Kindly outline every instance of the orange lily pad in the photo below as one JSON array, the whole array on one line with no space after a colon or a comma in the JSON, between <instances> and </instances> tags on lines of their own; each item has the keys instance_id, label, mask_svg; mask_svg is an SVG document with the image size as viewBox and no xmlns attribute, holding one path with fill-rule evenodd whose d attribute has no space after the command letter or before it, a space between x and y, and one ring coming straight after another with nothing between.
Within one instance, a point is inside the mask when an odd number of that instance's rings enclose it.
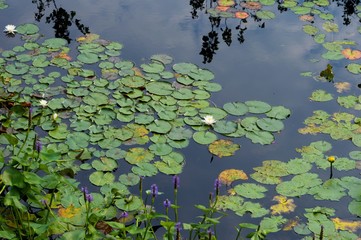
<instances>
[{"instance_id":1,"label":"orange lily pad","mask_svg":"<svg viewBox=\"0 0 361 240\"><path fill-rule=\"evenodd\" d=\"M333 218L332 220L335 225L335 228L341 230L348 230L354 232L361 228L361 221L351 221L343 220L339 218Z\"/></svg>"},{"instance_id":2,"label":"orange lily pad","mask_svg":"<svg viewBox=\"0 0 361 240\"><path fill-rule=\"evenodd\" d=\"M352 50L349 48L345 48L347 49L342 50L342 53L345 57L346 58L350 60L356 60L361 58L361 51L359 50Z\"/></svg>"},{"instance_id":3,"label":"orange lily pad","mask_svg":"<svg viewBox=\"0 0 361 240\"><path fill-rule=\"evenodd\" d=\"M239 19L245 19L249 17L249 14L247 12L241 11L239 11L235 13L235 17Z\"/></svg>"},{"instance_id":4,"label":"orange lily pad","mask_svg":"<svg viewBox=\"0 0 361 240\"><path fill-rule=\"evenodd\" d=\"M235 169L228 169L223 171L219 174L218 178L221 182L222 183L226 185L231 185L232 183L233 182L237 180L247 180L248 178L247 174L244 171Z\"/></svg>"},{"instance_id":5,"label":"orange lily pad","mask_svg":"<svg viewBox=\"0 0 361 240\"><path fill-rule=\"evenodd\" d=\"M70 206L66 208L60 207L58 211L58 215L61 217L68 218L72 218L77 215L81 213L80 212L81 208L77 208L72 205L70 205Z\"/></svg>"},{"instance_id":6,"label":"orange lily pad","mask_svg":"<svg viewBox=\"0 0 361 240\"><path fill-rule=\"evenodd\" d=\"M225 12L229 9L231 8L228 6L217 6L216 9L222 12Z\"/></svg>"},{"instance_id":7,"label":"orange lily pad","mask_svg":"<svg viewBox=\"0 0 361 240\"><path fill-rule=\"evenodd\" d=\"M274 197L273 200L278 202L278 204L271 206L271 210L273 215L277 214L293 212L296 206L293 201L293 199L286 199L288 198L280 195Z\"/></svg>"},{"instance_id":8,"label":"orange lily pad","mask_svg":"<svg viewBox=\"0 0 361 240\"><path fill-rule=\"evenodd\" d=\"M301 15L299 18L301 21L312 22L314 21L314 17L310 15Z\"/></svg>"},{"instance_id":9,"label":"orange lily pad","mask_svg":"<svg viewBox=\"0 0 361 240\"><path fill-rule=\"evenodd\" d=\"M249 2L243 2L242 1L241 6L244 8L252 10L258 10L262 8L262 6L259 2L255 2L251 1Z\"/></svg>"}]
</instances>

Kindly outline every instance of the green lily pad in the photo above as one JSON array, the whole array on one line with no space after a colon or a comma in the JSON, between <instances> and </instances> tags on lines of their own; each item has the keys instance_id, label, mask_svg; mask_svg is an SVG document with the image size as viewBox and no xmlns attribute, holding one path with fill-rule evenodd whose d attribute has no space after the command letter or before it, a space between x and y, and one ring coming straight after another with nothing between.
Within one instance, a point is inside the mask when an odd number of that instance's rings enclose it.
<instances>
[{"instance_id":1,"label":"green lily pad","mask_svg":"<svg viewBox=\"0 0 361 240\"><path fill-rule=\"evenodd\" d=\"M312 93L312 94L310 98L312 101L323 102L332 100L333 98L331 94L326 92L327 91L321 90L317 90L313 92Z\"/></svg>"},{"instance_id":2,"label":"green lily pad","mask_svg":"<svg viewBox=\"0 0 361 240\"><path fill-rule=\"evenodd\" d=\"M162 96L171 95L174 90L175 90L171 84L167 82L157 81L153 82L151 82L147 84L146 85L146 90L153 94Z\"/></svg>"},{"instance_id":3,"label":"green lily pad","mask_svg":"<svg viewBox=\"0 0 361 240\"><path fill-rule=\"evenodd\" d=\"M192 137L193 132L189 129L182 127L174 127L176 128L172 128L172 129L167 135L170 139L174 140L178 140L189 139Z\"/></svg>"},{"instance_id":4,"label":"green lily pad","mask_svg":"<svg viewBox=\"0 0 361 240\"><path fill-rule=\"evenodd\" d=\"M155 120L155 121L148 125L147 124L147 129L152 132L163 134L167 133L172 129L172 125L166 121L162 120Z\"/></svg>"},{"instance_id":5,"label":"green lily pad","mask_svg":"<svg viewBox=\"0 0 361 240\"><path fill-rule=\"evenodd\" d=\"M137 210L143 207L143 201L137 196L131 195L127 197L119 199L115 201L115 204L118 209L129 212Z\"/></svg>"},{"instance_id":6,"label":"green lily pad","mask_svg":"<svg viewBox=\"0 0 361 240\"><path fill-rule=\"evenodd\" d=\"M80 132L72 132L67 135L66 145L67 144L71 150L83 149L87 147L88 147L90 137L86 133Z\"/></svg>"},{"instance_id":7,"label":"green lily pad","mask_svg":"<svg viewBox=\"0 0 361 240\"><path fill-rule=\"evenodd\" d=\"M133 173L129 173L127 174L123 174L119 176L119 182L120 182L125 185L129 186L133 186L137 185L140 181L140 177L137 175Z\"/></svg>"},{"instance_id":8,"label":"green lily pad","mask_svg":"<svg viewBox=\"0 0 361 240\"><path fill-rule=\"evenodd\" d=\"M260 118L262 119L258 119L257 122L256 121L258 127L263 130L271 132L276 132L281 131L284 127L284 125L282 121L276 119L266 118Z\"/></svg>"},{"instance_id":9,"label":"green lily pad","mask_svg":"<svg viewBox=\"0 0 361 240\"><path fill-rule=\"evenodd\" d=\"M213 127L214 131L215 131L221 134L227 134L235 132L237 129L237 124L233 122L229 121L221 120L215 123Z\"/></svg>"},{"instance_id":10,"label":"green lily pad","mask_svg":"<svg viewBox=\"0 0 361 240\"><path fill-rule=\"evenodd\" d=\"M36 25L31 23L25 23L27 24L18 25L16 29L18 33L26 35L31 35L37 33L38 33L39 29L40 28Z\"/></svg>"},{"instance_id":11,"label":"green lily pad","mask_svg":"<svg viewBox=\"0 0 361 240\"><path fill-rule=\"evenodd\" d=\"M354 200L350 202L348 206L348 209L350 213L359 217L361 216L361 201L356 201Z\"/></svg>"},{"instance_id":12,"label":"green lily pad","mask_svg":"<svg viewBox=\"0 0 361 240\"><path fill-rule=\"evenodd\" d=\"M272 144L274 141L274 137L270 132L262 131L254 131L252 132L246 132L246 137L250 139L253 143L258 143L264 145L268 144Z\"/></svg>"},{"instance_id":13,"label":"green lily pad","mask_svg":"<svg viewBox=\"0 0 361 240\"><path fill-rule=\"evenodd\" d=\"M48 47L46 48L55 49L59 49L67 45L67 41L65 39L59 38L49 38L51 39L46 39L42 44L42 45Z\"/></svg>"},{"instance_id":14,"label":"green lily pad","mask_svg":"<svg viewBox=\"0 0 361 240\"><path fill-rule=\"evenodd\" d=\"M192 72L192 71L196 71L198 68L195 64L189 63L178 63L173 65L173 70L178 73L183 74L188 74Z\"/></svg>"},{"instance_id":15,"label":"green lily pad","mask_svg":"<svg viewBox=\"0 0 361 240\"><path fill-rule=\"evenodd\" d=\"M255 114L261 113L265 113L271 110L272 108L269 104L261 101L247 101L244 103L248 106L250 114L251 113L257 113Z\"/></svg>"},{"instance_id":16,"label":"green lily pad","mask_svg":"<svg viewBox=\"0 0 361 240\"><path fill-rule=\"evenodd\" d=\"M95 170L100 171L107 171L109 172L114 170L118 167L117 163L114 159L103 157L99 159L101 160L95 160L92 162L92 166Z\"/></svg>"},{"instance_id":17,"label":"green lily pad","mask_svg":"<svg viewBox=\"0 0 361 240\"><path fill-rule=\"evenodd\" d=\"M244 184L239 184L234 187L235 192L240 196L252 199L260 199L265 197L264 191L265 193L267 190L266 188L258 184L250 183L242 183Z\"/></svg>"},{"instance_id":18,"label":"green lily pad","mask_svg":"<svg viewBox=\"0 0 361 240\"><path fill-rule=\"evenodd\" d=\"M318 200L326 200L337 201L346 195L345 189L339 184L340 180L338 179L330 179L326 181L321 185L316 186L310 189L309 194L314 195L314 198Z\"/></svg>"},{"instance_id":19,"label":"green lily pad","mask_svg":"<svg viewBox=\"0 0 361 240\"><path fill-rule=\"evenodd\" d=\"M80 53L77 57L78 60L86 64L93 64L99 61L100 60L98 55L94 53L88 52L82 52L84 53Z\"/></svg>"},{"instance_id":20,"label":"green lily pad","mask_svg":"<svg viewBox=\"0 0 361 240\"><path fill-rule=\"evenodd\" d=\"M210 132L202 131L198 131L193 134L193 138L197 143L206 145L210 144L216 140L217 140L217 136L214 133Z\"/></svg>"},{"instance_id":21,"label":"green lily pad","mask_svg":"<svg viewBox=\"0 0 361 240\"><path fill-rule=\"evenodd\" d=\"M276 15L272 12L267 10L260 10L256 12L256 15L258 18L267 20L275 18Z\"/></svg>"},{"instance_id":22,"label":"green lily pad","mask_svg":"<svg viewBox=\"0 0 361 240\"><path fill-rule=\"evenodd\" d=\"M272 109L268 112L266 114L267 117L273 118L281 120L288 118L290 116L291 112L290 110L282 106L274 106L276 107L272 107Z\"/></svg>"},{"instance_id":23,"label":"green lily pad","mask_svg":"<svg viewBox=\"0 0 361 240\"><path fill-rule=\"evenodd\" d=\"M26 64L18 62L13 63L15 64L10 64L5 66L5 70L9 73L15 75L22 75L28 72L29 68L30 67Z\"/></svg>"},{"instance_id":24,"label":"green lily pad","mask_svg":"<svg viewBox=\"0 0 361 240\"><path fill-rule=\"evenodd\" d=\"M211 115L212 116L217 120L219 120L224 118L228 115L227 114L223 109L214 107L208 107L201 109L199 113L203 117L207 115Z\"/></svg>"},{"instance_id":25,"label":"green lily pad","mask_svg":"<svg viewBox=\"0 0 361 240\"><path fill-rule=\"evenodd\" d=\"M141 68L142 68L144 72L151 73L160 73L164 71L164 65L162 63L154 62L153 63L147 64L141 64Z\"/></svg>"},{"instance_id":26,"label":"green lily pad","mask_svg":"<svg viewBox=\"0 0 361 240\"><path fill-rule=\"evenodd\" d=\"M173 148L167 144L163 143L156 143L158 144L153 144L149 146L149 151L155 155L162 156L167 155L172 152Z\"/></svg>"},{"instance_id":27,"label":"green lily pad","mask_svg":"<svg viewBox=\"0 0 361 240\"><path fill-rule=\"evenodd\" d=\"M143 177L150 177L156 175L158 173L158 169L153 165L155 164L147 163L140 163L135 166L131 168L132 172L137 175Z\"/></svg>"},{"instance_id":28,"label":"green lily pad","mask_svg":"<svg viewBox=\"0 0 361 240\"><path fill-rule=\"evenodd\" d=\"M151 58L153 60L158 61L164 64L170 64L173 60L174 59L170 56L163 54L155 54L157 55L152 55Z\"/></svg>"},{"instance_id":29,"label":"green lily pad","mask_svg":"<svg viewBox=\"0 0 361 240\"><path fill-rule=\"evenodd\" d=\"M228 103L224 104L223 109L227 112L232 115L239 116L241 116L247 113L248 112L248 108L246 104L239 102L230 102L232 103Z\"/></svg>"},{"instance_id":30,"label":"green lily pad","mask_svg":"<svg viewBox=\"0 0 361 240\"><path fill-rule=\"evenodd\" d=\"M114 182L115 177L112 173L108 172L104 173L105 172L92 172L89 177L89 181L96 186L103 186L106 184L110 184Z\"/></svg>"}]
</instances>

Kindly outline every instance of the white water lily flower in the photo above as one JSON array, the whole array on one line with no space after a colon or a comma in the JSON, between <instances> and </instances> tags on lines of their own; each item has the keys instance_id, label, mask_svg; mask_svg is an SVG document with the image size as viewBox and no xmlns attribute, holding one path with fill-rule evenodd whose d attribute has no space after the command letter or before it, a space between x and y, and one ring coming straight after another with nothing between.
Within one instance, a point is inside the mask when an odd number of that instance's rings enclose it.
<instances>
[{"instance_id":1,"label":"white water lily flower","mask_svg":"<svg viewBox=\"0 0 361 240\"><path fill-rule=\"evenodd\" d=\"M52 118L54 121L58 118L58 114L57 113L53 113Z\"/></svg>"},{"instance_id":2,"label":"white water lily flower","mask_svg":"<svg viewBox=\"0 0 361 240\"><path fill-rule=\"evenodd\" d=\"M201 119L202 122L208 125L213 125L215 122L216 124L216 122L215 118L211 115L206 115L203 119L202 121Z\"/></svg>"},{"instance_id":3,"label":"white water lily flower","mask_svg":"<svg viewBox=\"0 0 361 240\"><path fill-rule=\"evenodd\" d=\"M48 104L49 103L45 100L43 99L39 101L39 102L42 107L46 107Z\"/></svg>"},{"instance_id":4,"label":"white water lily flower","mask_svg":"<svg viewBox=\"0 0 361 240\"><path fill-rule=\"evenodd\" d=\"M5 33L10 34L15 34L17 32L16 27L17 26L13 25L9 24L11 25L6 25L4 31Z\"/></svg>"}]
</instances>

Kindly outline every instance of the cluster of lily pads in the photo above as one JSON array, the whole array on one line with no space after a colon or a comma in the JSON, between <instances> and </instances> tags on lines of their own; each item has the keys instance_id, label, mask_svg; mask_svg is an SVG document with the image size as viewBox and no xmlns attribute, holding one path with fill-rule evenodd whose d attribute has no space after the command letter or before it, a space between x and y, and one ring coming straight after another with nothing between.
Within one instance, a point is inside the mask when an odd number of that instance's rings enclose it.
<instances>
[{"instance_id":1,"label":"cluster of lily pads","mask_svg":"<svg viewBox=\"0 0 361 240\"><path fill-rule=\"evenodd\" d=\"M348 157L329 158L327 154L333 146L325 141L317 141L298 150L302 156L288 161L266 160L249 175L252 181L233 185L236 180L248 180L248 175L241 170L229 169L219 174L218 181L232 187L222 196L217 183L215 199L210 199L210 207L196 206L205 214L199 223L179 224L168 217L168 208L179 209L176 204L165 203L166 215L152 211L158 190L154 185L146 194L152 200L150 205L143 196L142 184L145 178L158 174L177 175L182 172L185 161L180 149L185 148L193 141L201 145L207 145L210 153L219 157L231 156L241 147L231 139L245 136L254 143L271 144L274 140L274 135L284 128L283 122L290 114L290 110L282 106L272 106L262 101L230 102L218 108L209 100L212 92L221 91L221 86L213 81L214 74L191 63L172 63L172 57L165 55L153 55L149 62L136 66L130 61L120 59L122 44L101 39L97 34L91 34L78 38L78 53L71 51L65 40L57 38L41 39L35 24L24 24L15 28L25 44L1 52L0 65L1 93L0 162L1 171L0 186L0 237L10 239L18 237L29 239L62 235L62 239L101 238L140 236L144 239L156 237L151 221L160 220L166 236L180 237L181 227L202 239L214 239L214 229L220 218L213 215L229 210L240 216L251 213L251 217L262 218L259 225L244 223L238 224L238 234L244 228L253 229L248 238L262 239L269 233L292 230L306 239L357 239L356 231L360 228L360 222L344 220L336 217L335 210L327 207L306 208L302 219L288 219L283 216L295 210L297 199L312 196L316 200L339 201L349 196L348 210L355 216L361 216L360 179L353 176L322 178L319 173L327 170L348 171L355 170L361 157L360 151L351 151ZM302 28L328 51L321 56L328 60L352 59L342 46L356 44L349 40L326 41L328 33L336 33L338 28L332 21L333 17L322 8L329 5L329 1L316 1L306 2L284 1L282 5L300 16L301 20L311 21ZM359 119L350 113L342 112L331 114L319 110L305 120L306 128L300 129L301 133L326 133L336 140L351 140L356 146L360 146ZM231 9L236 3L228 0L218 2L218 7L208 12L217 16L245 18L246 14ZM242 2L242 8L255 10L258 18L268 19L272 12L258 10L274 1ZM340 96L337 100L341 106L359 111L359 96ZM77 176L89 174L89 182L98 187L100 192L90 193L84 188L80 189ZM279 195L274 196L275 204L267 208L256 199L264 199L271 185ZM311 95L312 101L328 101L333 97L322 89ZM346 69L355 74L361 73L359 64L349 63ZM313 25L315 15L326 22L322 24L324 33ZM140 187L139 195L132 190L134 185Z\"/></svg>"}]
</instances>

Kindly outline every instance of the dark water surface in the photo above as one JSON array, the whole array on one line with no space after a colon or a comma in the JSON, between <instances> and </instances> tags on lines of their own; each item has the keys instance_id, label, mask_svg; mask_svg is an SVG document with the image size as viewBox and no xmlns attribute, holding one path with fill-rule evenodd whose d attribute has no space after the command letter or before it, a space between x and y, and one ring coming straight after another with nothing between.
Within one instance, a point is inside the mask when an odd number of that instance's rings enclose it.
<instances>
[{"instance_id":1,"label":"dark water surface","mask_svg":"<svg viewBox=\"0 0 361 240\"><path fill-rule=\"evenodd\" d=\"M219 28L213 27L219 34L219 48L210 63L204 63L204 56L199 54L202 48L202 37L213 29L208 16L204 11L198 11L198 18L192 18L192 8L187 1L152 0L134 1L115 0L99 1L94 0L56 1L56 7L52 1L44 5L44 11L39 14L38 1L11 0L9 8L0 12L0 25L12 24L16 25L33 22L39 24L40 30L46 37L65 36L71 44L88 28L90 32L98 34L103 38L124 44L121 57L135 62L138 66L154 54L166 54L172 56L175 62L192 62L203 68L207 68L215 74L215 82L222 84L223 90L212 95L212 101L218 106L234 101L261 100L273 105L282 105L292 110L291 117L285 121L285 128L280 134L276 134L276 139L274 144L264 146L256 144L245 138L236 140L242 147L234 156L220 159L216 158L210 163L211 156L206 147L193 144L183 152L186 158L186 165L181 176L181 187L179 191L180 221L198 221L195 217L202 214L192 206L198 204L207 204L209 192L213 191L213 182L221 171L231 168L241 169L250 174L253 167L261 165L262 161L271 159L287 161L300 155L294 150L313 141L323 140L330 141L329 137L325 135L312 136L298 134L297 129L303 126L303 119L312 115L312 111L318 109L337 111L339 105L311 102L308 98L314 89L325 89L332 93L337 92L331 84L300 76L300 73L306 71L319 72L325 68L327 61L320 58L320 45L302 31L303 24L296 15L289 11L278 14L275 19L265 21L265 28L260 28L259 24L252 21L242 25L247 27L242 45L237 39L237 32L235 28L239 21L235 19L227 19L227 25L232 31L232 42L229 47L222 39L221 28L226 28L225 21L221 20ZM64 14L76 13L71 24L66 28L68 35L63 31L56 32L59 26L55 26L54 20L46 20L56 8L65 10ZM250 219L232 216L225 219L219 229L222 233L220 239L230 239L236 235L234 225ZM335 65L336 81L350 81L352 85L351 93L359 94L357 79L349 74L345 75L344 65ZM156 181L161 191L171 194L171 177L162 175L144 181L147 188ZM351 143L333 143L332 154L345 155L356 148ZM0 48L7 49L17 45L20 41L16 38L7 38L2 34ZM342 17L335 20L341 28L338 36L351 36L355 34L350 26L342 28ZM308 202L306 197L301 201L295 200L297 205L304 206L296 209L301 215L303 207L317 206L314 202ZM273 196L271 189L265 201L268 207ZM341 203L335 202L333 207L348 210ZM340 16L342 9L334 7L335 16ZM294 239L298 237L290 232L291 236L276 239ZM312 58L320 59L317 63L310 62ZM79 20L77 27L75 18ZM327 172L323 175L327 180ZM275 6L274 11L279 13ZM338 215L342 217L342 212Z\"/></svg>"}]
</instances>

